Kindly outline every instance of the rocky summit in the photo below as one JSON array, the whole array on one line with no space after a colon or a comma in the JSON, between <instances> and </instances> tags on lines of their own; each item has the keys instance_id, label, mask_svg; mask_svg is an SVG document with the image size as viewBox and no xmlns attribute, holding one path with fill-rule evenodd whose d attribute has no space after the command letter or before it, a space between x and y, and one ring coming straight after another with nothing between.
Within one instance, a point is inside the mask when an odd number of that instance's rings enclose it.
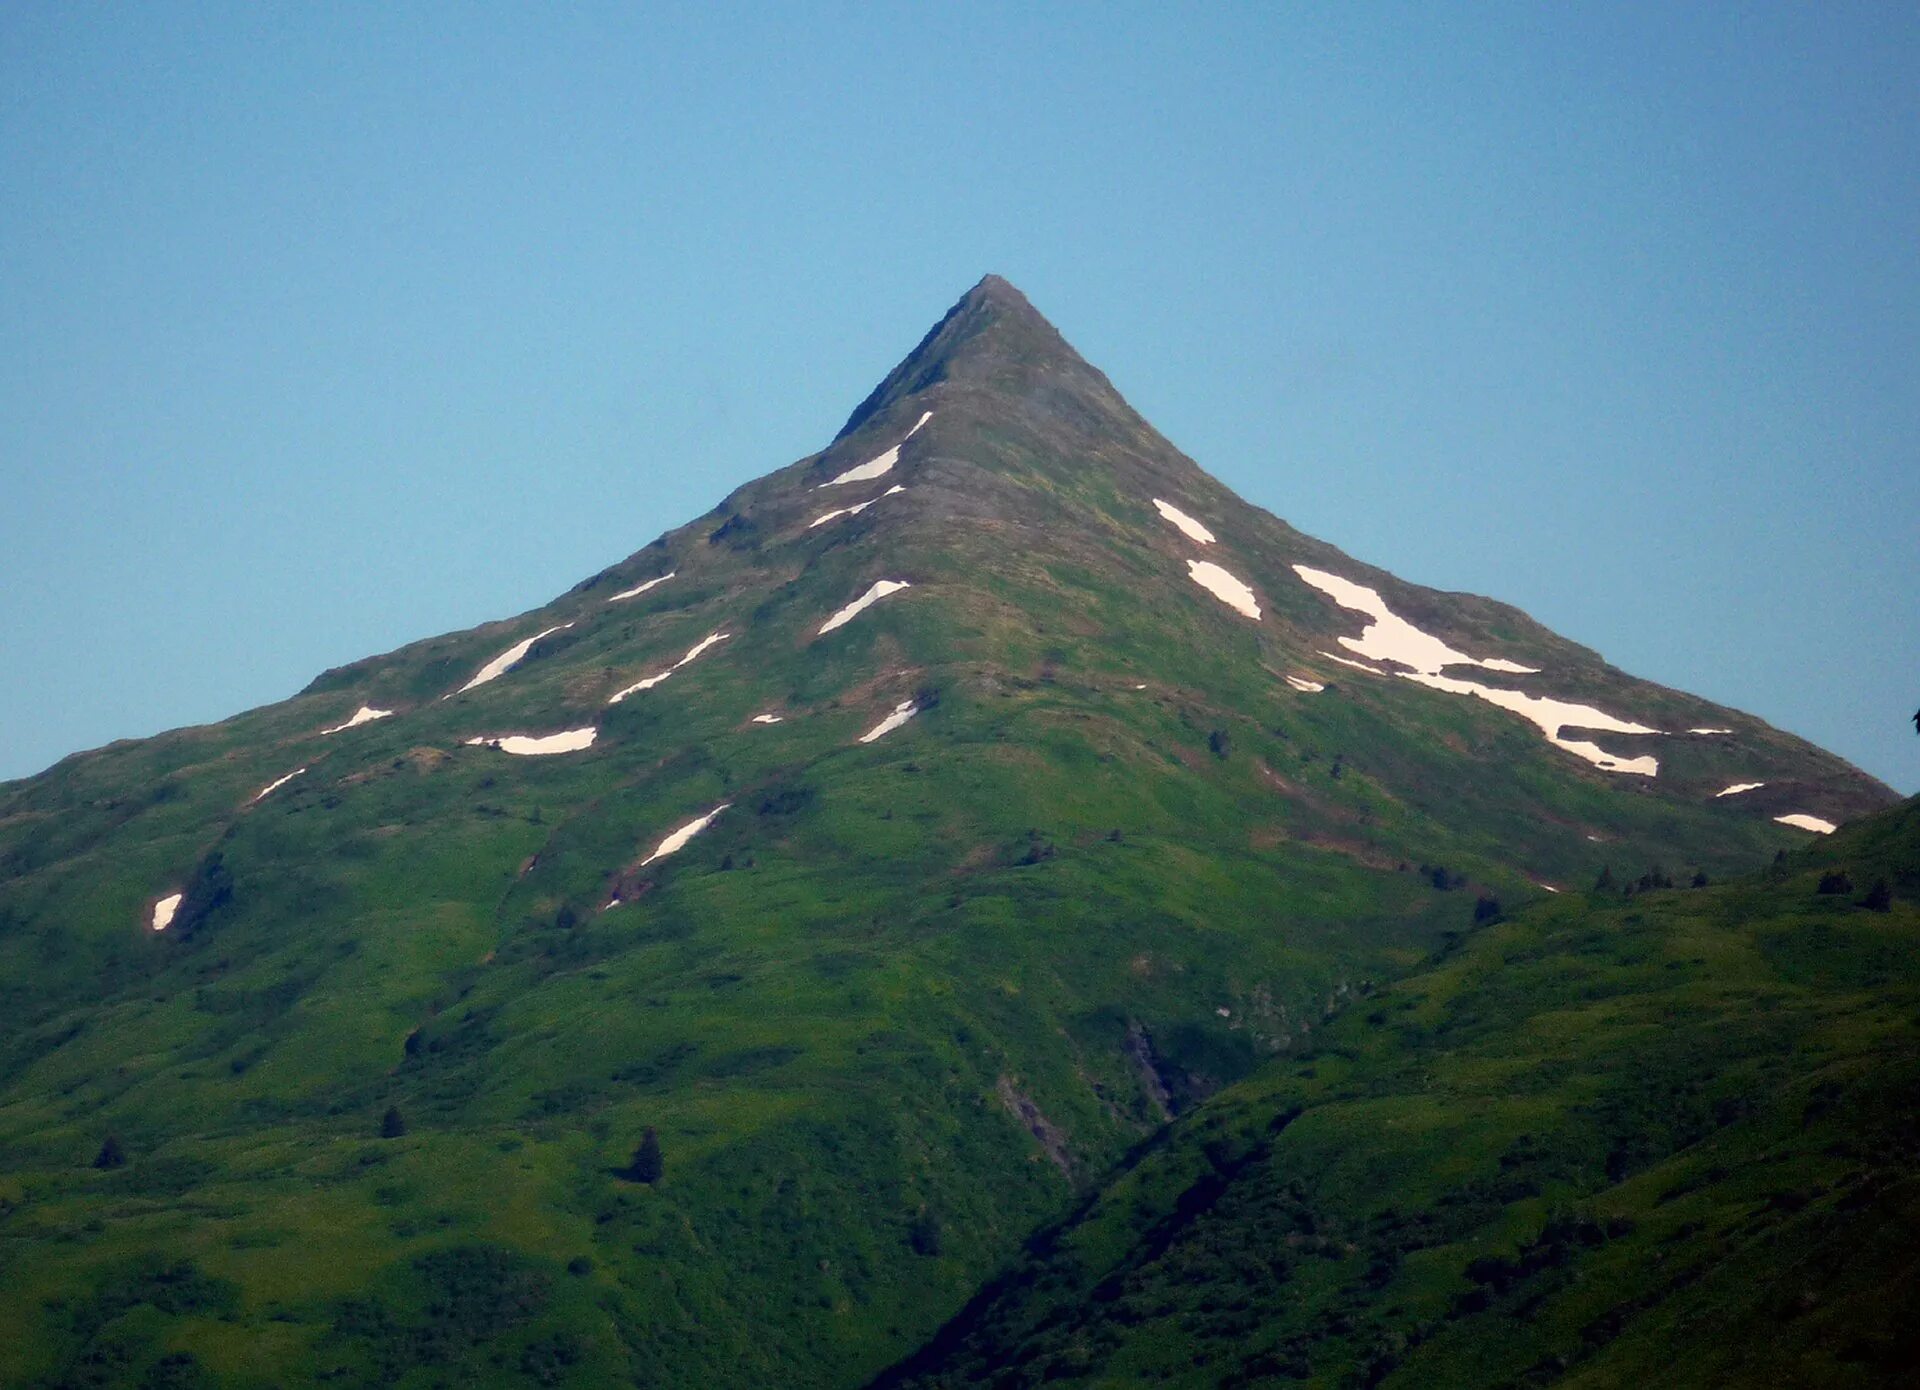
<instances>
[{"instance_id":1,"label":"rocky summit","mask_svg":"<svg viewBox=\"0 0 1920 1390\"><path fill-rule=\"evenodd\" d=\"M1873 778L1756 718L1628 675L1499 601L1405 584L1242 501L1164 439L1006 282L990 275L960 300L816 454L766 475L537 610L327 671L294 698L225 721L79 754L0 793L0 1383L22 1386L1104 1384L1642 1384L1681 1363L1710 1385L1798 1366L1812 1383L1868 1383L1914 1364L1914 1143L1917 887L1912 811ZM1742 1329L1746 1360L1707 1357L1711 1321Z\"/></svg>"}]
</instances>

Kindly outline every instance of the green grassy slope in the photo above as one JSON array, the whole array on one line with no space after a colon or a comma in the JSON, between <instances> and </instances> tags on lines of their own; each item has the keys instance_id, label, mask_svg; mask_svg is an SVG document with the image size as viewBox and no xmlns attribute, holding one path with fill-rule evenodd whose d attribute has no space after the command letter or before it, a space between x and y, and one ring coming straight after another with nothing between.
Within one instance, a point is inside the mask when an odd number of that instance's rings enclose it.
<instances>
[{"instance_id":1,"label":"green grassy slope","mask_svg":"<svg viewBox=\"0 0 1920 1390\"><path fill-rule=\"evenodd\" d=\"M216 724L82 754L0 791L0 1385L862 1382L930 1336L1036 1227L1058 1219L1159 1124L1310 1039L1347 999L1419 965L1491 896L1511 905L1612 872L1727 873L1807 840L1760 801L1712 797L1727 781L1766 780L1783 807L1845 820L1890 798L1876 782L1752 718L1634 680L1498 603L1402 586L1237 501L1157 436L1008 286L987 281L958 305L822 454L770 475L538 611L329 671L293 699ZM1294 562L1339 567L1454 643L1543 667L1539 690L1618 707L1673 734L1617 738L1623 753L1658 744L1662 776L1622 779L1567 756L1506 712L1322 657L1362 624L1293 577ZM1262 620L1237 615L1186 578L1195 548L1150 507L1170 494L1219 534L1208 553L1259 591ZM589 749L520 758L468 739L592 728ZM822 622L883 577L912 583L830 634ZM657 1184L621 1174L648 1127L666 1155ZM607 701L719 631L729 635L655 688ZM898 444L895 470L864 487L820 485ZM460 694L484 662L549 628L514 670ZM642 863L670 830L727 805L679 854ZM875 743L859 737L907 699L921 712ZM166 931L147 928L156 900L184 895ZM330 734L364 703L393 716ZM825 510L871 501L862 513L811 526Z\"/></svg>"},{"instance_id":2,"label":"green grassy slope","mask_svg":"<svg viewBox=\"0 0 1920 1390\"><path fill-rule=\"evenodd\" d=\"M1755 877L1726 886L1546 902L1476 932L1432 965L1348 1008L1307 1050L1212 1100L1167 1131L1072 1220L1048 1234L919 1357L879 1383L921 1386L1078 1380L1105 1385L1625 1386L1907 1385L1920 1358L1920 998L1920 803L1907 803ZM1888 911L1863 905L1878 882L1896 890Z\"/></svg>"}]
</instances>

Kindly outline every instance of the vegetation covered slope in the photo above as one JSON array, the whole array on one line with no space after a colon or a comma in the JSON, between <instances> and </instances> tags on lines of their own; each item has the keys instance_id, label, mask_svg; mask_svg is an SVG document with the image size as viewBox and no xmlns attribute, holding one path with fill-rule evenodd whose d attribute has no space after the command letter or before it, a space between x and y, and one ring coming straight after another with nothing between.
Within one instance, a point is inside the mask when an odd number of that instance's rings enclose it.
<instances>
[{"instance_id":1,"label":"vegetation covered slope","mask_svg":"<svg viewBox=\"0 0 1920 1390\"><path fill-rule=\"evenodd\" d=\"M881 1380L890 1386L1029 1385L1065 1379L1110 1385L1661 1386L1908 1386L1920 1356L1920 803L1910 801L1762 874L1728 886L1555 900L1478 930L1432 965L1348 1008L1307 1050L1208 1102L1141 1151L1123 1174L993 1286L925 1351Z\"/></svg>"},{"instance_id":2,"label":"vegetation covered slope","mask_svg":"<svg viewBox=\"0 0 1920 1390\"><path fill-rule=\"evenodd\" d=\"M1403 585L1241 503L1156 435L1011 287L989 279L967 296L860 408L829 450L758 481L538 611L327 672L296 698L224 722L76 756L0 795L0 1384L860 1383L926 1339L1047 1223L1164 1121L1303 1042L1353 994L1414 967L1486 908L1615 873L1723 874L1809 837L1772 819L1783 808L1841 821L1891 799L1873 779L1751 717L1634 680L1499 603ZM1340 572L1455 648L1537 669L1514 686L1622 711L1665 733L1604 735L1624 756L1658 746L1658 777L1602 772L1502 709L1330 657L1366 623L1299 579L1297 563ZM1235 610L1189 577L1203 557L1250 586L1261 616ZM1209 528L1205 544L1161 516L1156 497ZM841 624L830 621L882 580L902 584ZM706 830L661 856L671 834L712 815ZM634 1157L651 1129L661 1171Z\"/></svg>"}]
</instances>

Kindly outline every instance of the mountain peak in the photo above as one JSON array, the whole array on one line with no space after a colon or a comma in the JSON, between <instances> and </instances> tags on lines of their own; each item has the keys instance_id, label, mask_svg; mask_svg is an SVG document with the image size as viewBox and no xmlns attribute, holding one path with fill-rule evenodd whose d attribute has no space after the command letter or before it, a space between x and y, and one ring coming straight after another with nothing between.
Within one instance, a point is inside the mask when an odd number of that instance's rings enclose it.
<instances>
[{"instance_id":1,"label":"mountain peak","mask_svg":"<svg viewBox=\"0 0 1920 1390\"><path fill-rule=\"evenodd\" d=\"M961 297L853 412L838 436L843 439L894 402L946 382L1003 396L1031 398L1044 393L1055 410L1067 399L1103 414L1117 410L1132 414L1104 375L1089 364L1013 284L997 274L987 274Z\"/></svg>"}]
</instances>

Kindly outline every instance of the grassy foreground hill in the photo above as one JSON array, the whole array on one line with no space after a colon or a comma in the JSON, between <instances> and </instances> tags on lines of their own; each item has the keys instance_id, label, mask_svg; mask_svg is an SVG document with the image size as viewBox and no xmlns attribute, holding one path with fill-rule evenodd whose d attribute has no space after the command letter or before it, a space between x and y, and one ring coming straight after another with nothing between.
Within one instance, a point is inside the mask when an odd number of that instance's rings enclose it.
<instances>
[{"instance_id":1,"label":"grassy foreground hill","mask_svg":"<svg viewBox=\"0 0 1920 1390\"><path fill-rule=\"evenodd\" d=\"M758 480L537 611L328 671L298 696L221 723L84 753L0 790L0 1385L861 1384L916 1348L1163 1124L1315 1041L1325 1019L1421 964L1493 910L1618 877L1725 876L1813 838L1780 815L1844 822L1894 799L1872 778L1750 716L1635 679L1501 603L1404 584L1239 501L1165 441L1011 287L991 278L970 292L859 408L829 449ZM633 1161L650 1130L662 1155L657 1180Z\"/></svg>"},{"instance_id":2,"label":"grassy foreground hill","mask_svg":"<svg viewBox=\"0 0 1920 1390\"><path fill-rule=\"evenodd\" d=\"M1861 822L1764 873L1726 886L1554 900L1473 933L1431 965L1347 1008L1306 1051L1215 1098L1144 1147L1117 1178L978 1298L931 1346L878 1383L924 1387L974 1384L1484 1386L1911 1386L1920 1357L1920 800Z\"/></svg>"}]
</instances>

